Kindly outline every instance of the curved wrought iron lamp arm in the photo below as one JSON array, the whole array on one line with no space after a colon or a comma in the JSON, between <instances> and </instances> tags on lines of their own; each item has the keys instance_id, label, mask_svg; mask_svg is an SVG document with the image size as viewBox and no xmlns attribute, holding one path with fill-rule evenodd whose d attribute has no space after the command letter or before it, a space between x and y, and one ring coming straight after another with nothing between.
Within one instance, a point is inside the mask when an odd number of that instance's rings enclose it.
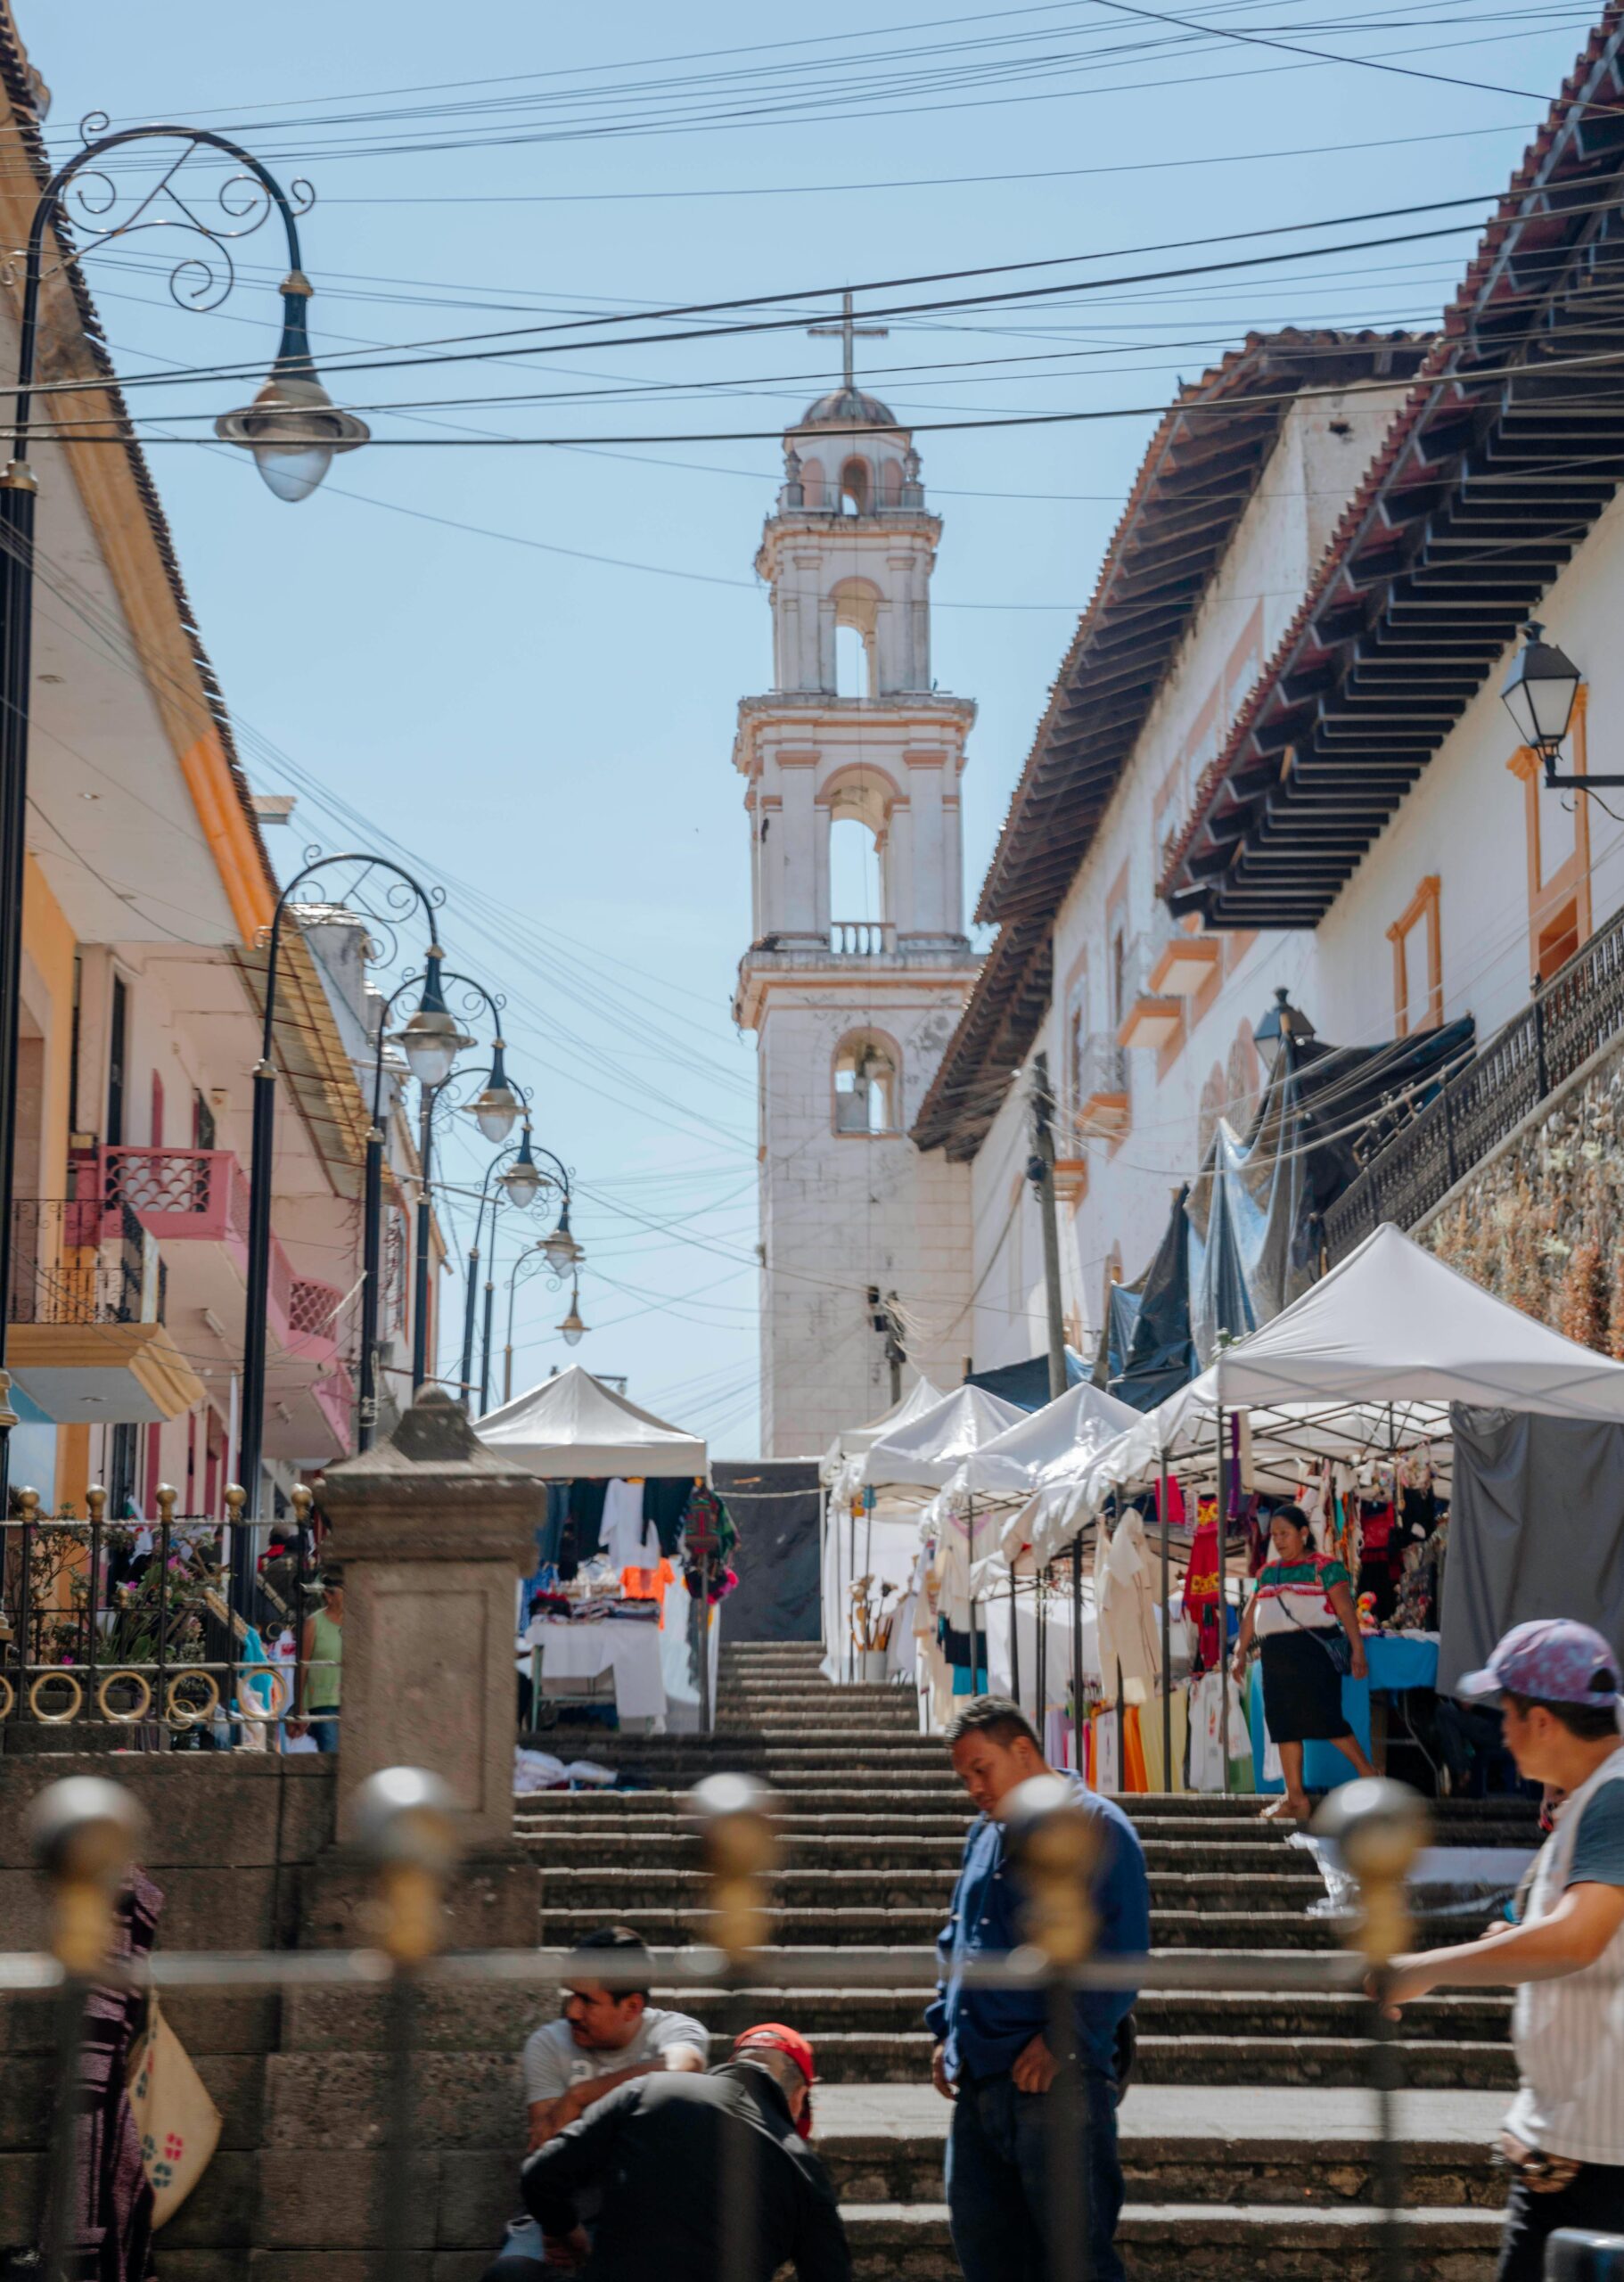
<instances>
[{"instance_id":1,"label":"curved wrought iron lamp arm","mask_svg":"<svg viewBox=\"0 0 1624 2282\"><path fill-rule=\"evenodd\" d=\"M262 1063L269 1065L275 1021L277 963L284 916L296 890L318 873L332 865L358 862L395 875L411 891L430 923L430 956L439 952L436 915L446 902L443 888L426 891L414 875L396 863L368 851L340 851L324 855L307 849L305 865L280 892L268 932L266 1004L262 1029ZM373 1122L377 1120L379 1091L374 1082ZM398 991L387 1003L391 1010Z\"/></svg>"},{"instance_id":2,"label":"curved wrought iron lamp arm","mask_svg":"<svg viewBox=\"0 0 1624 2282\"><path fill-rule=\"evenodd\" d=\"M15 404L13 461L25 464L35 375L45 232L62 211L64 192L78 175L109 151L136 142L169 138L187 146L157 188L165 189L192 148L209 147L234 160L256 179L282 218L285 228L291 275L283 287L283 332L277 362L309 363L304 306L311 290L302 273L295 207L274 176L244 147L210 130L188 126L154 123L124 129L87 141L50 179L39 198L29 230ZM184 207L189 226L217 244L224 240ZM120 235L139 224L134 220L105 234ZM137 216L158 193L156 189L137 210Z\"/></svg>"}]
</instances>

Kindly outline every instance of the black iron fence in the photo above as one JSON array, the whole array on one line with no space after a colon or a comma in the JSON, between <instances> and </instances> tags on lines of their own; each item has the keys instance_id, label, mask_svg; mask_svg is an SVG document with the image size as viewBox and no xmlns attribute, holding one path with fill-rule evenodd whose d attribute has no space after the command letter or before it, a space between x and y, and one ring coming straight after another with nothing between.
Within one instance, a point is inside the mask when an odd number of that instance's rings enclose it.
<instances>
[{"instance_id":1,"label":"black iron fence","mask_svg":"<svg viewBox=\"0 0 1624 2282\"><path fill-rule=\"evenodd\" d=\"M11 1285L6 1296L7 1320L19 1325L70 1326L164 1320L164 1268L152 1242L128 1203L103 1203L93 1199L24 1199L12 1203Z\"/></svg>"},{"instance_id":2,"label":"black iron fence","mask_svg":"<svg viewBox=\"0 0 1624 2282\"><path fill-rule=\"evenodd\" d=\"M31 1818L35 1857L51 1891L51 1950L0 1956L0 1999L30 1996L55 2006L53 2126L37 2204L44 2282L77 2271L92 2185L80 2151L81 2051L110 1991L365 1990L383 1995L386 2023L383 2242L373 2268L381 2282L408 2282L422 2271L411 2227L429 2141L419 2109L422 1999L433 1989L552 1990L583 1975L611 1988L647 1989L649 1957L595 1949L590 1961L527 1949L443 1954L444 1896L456 1861L453 1802L438 1777L405 1767L372 1776L349 1801L353 1838L374 1867L373 1949L163 1954L115 1963L117 1895L142 1843L139 1807L119 1785L81 1775L52 1785L37 1798ZM1085 2096L1074 1999L1097 1991L1364 1991L1376 2137L1380 2282L1407 2282L1411 2250L1393 2097L1397 2067L1383 1977L1411 1936L1404 1902L1405 1875L1425 1835L1425 1808L1401 1785L1376 1780L1345 1786L1333 1817L1343 1861L1357 1881L1358 1909L1344 1924L1349 1952L1093 1955L1095 1825L1062 1777L1032 1778L1003 1803L1002 1815L1024 1905L1021 1947L965 1965L964 1985L1027 1991L1044 1999L1056 2072L1045 2107L1052 2272L1089 2282L1089 2132L1103 2128ZM771 1997L782 2015L789 1992L889 1986L897 1970L890 1952L772 1949L767 1884L779 1858L776 1796L749 1775L719 1774L688 1794L687 1812L702 1842L708 1876L706 1940L652 1958L654 1982L674 1991ZM756 2156L729 2146L717 2167L717 2282L768 2282L756 2211Z\"/></svg>"},{"instance_id":3,"label":"black iron fence","mask_svg":"<svg viewBox=\"0 0 1624 2282\"><path fill-rule=\"evenodd\" d=\"M301 1712L322 1747L335 1715L310 1708L338 1701L338 1673L324 1658L303 1656L305 1621L315 1606L316 1579L308 1526L309 1491L296 1491L294 1525L281 1552L267 1552L256 1575L250 1622L231 1610L227 1597L230 1531L241 1526L244 1493L234 1485L225 1492L226 1520L180 1515L175 1490L160 1485L152 1518L110 1514L107 1492L92 1488L85 1513L42 1514L33 1490L14 1492L14 1511L0 1529L0 1721L73 1729L119 1728L127 1747L164 1748L175 1741L262 1744L269 1728Z\"/></svg>"},{"instance_id":4,"label":"black iron fence","mask_svg":"<svg viewBox=\"0 0 1624 2282\"><path fill-rule=\"evenodd\" d=\"M1325 1248L1334 1264L1385 1220L1408 1229L1441 1201L1458 1180L1491 1153L1553 1091L1575 1074L1599 1049L1624 1032L1624 915L1622 909L1540 988L1530 1004L1385 1145L1325 1215Z\"/></svg>"}]
</instances>

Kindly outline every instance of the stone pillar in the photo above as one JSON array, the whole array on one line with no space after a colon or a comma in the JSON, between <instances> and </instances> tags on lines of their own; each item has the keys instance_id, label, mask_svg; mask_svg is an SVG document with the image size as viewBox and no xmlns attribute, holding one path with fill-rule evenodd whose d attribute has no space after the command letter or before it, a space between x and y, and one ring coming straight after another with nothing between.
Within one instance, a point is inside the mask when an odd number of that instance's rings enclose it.
<instances>
[{"instance_id":1,"label":"stone pillar","mask_svg":"<svg viewBox=\"0 0 1624 2282\"><path fill-rule=\"evenodd\" d=\"M515 1630L516 1580L534 1562L535 1529L545 1516L545 1485L503 1464L479 1443L466 1413L442 1391L422 1392L388 1441L325 1471L322 1500L333 1527L329 1556L343 1568L345 1599L340 1762L339 1842L349 1839L349 1804L362 1781L382 1767L413 1764L441 1776L457 1801L463 1845L470 1856L504 1846L513 1834L513 1774L516 1725Z\"/></svg>"}]
</instances>

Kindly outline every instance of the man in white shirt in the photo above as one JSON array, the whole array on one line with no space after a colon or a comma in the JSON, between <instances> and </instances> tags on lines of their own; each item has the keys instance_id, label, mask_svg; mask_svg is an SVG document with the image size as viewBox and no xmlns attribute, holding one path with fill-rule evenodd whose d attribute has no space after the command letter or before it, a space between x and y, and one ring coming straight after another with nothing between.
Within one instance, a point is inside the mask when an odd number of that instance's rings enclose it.
<instances>
[{"instance_id":1,"label":"man in white shirt","mask_svg":"<svg viewBox=\"0 0 1624 2282\"><path fill-rule=\"evenodd\" d=\"M1439 1986L1518 1988L1513 2030L1521 2083L1500 2142L1513 2180L1497 2282L1540 2282L1546 2238L1559 2228L1616 2228L1624 2217L1624 1754L1617 1660L1606 1639L1587 1625L1571 1620L1535 1620L1517 1626L1498 1643L1487 1667L1456 1683L1457 1695L1499 1700L1505 1741L1521 1775L1560 1794L1553 1835L1539 1855L1521 1923L1495 1928L1477 1942L1397 1958L1389 1990L1395 2009Z\"/></svg>"},{"instance_id":2,"label":"man in white shirt","mask_svg":"<svg viewBox=\"0 0 1624 2282\"><path fill-rule=\"evenodd\" d=\"M584 1938L573 1954L562 2018L536 2028L524 2045L522 2061L529 2127L526 2154L534 2154L616 2089L642 2076L664 2071L702 2073L707 2061L709 2034L696 2019L650 2005L652 1963L639 1936L629 1927L611 1925ZM539 2282L546 2270L539 2229L532 2219L513 2220L498 2258L487 2271L482 2282ZM632 1987L618 1977L612 1986L592 1977L593 1961L611 1955L621 1970L641 1968Z\"/></svg>"}]
</instances>

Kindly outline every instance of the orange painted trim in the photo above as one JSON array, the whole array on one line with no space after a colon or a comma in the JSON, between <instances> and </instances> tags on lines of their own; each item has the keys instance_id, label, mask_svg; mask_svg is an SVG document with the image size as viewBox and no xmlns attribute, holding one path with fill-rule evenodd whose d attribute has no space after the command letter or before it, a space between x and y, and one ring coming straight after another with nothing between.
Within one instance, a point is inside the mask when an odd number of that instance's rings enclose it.
<instances>
[{"instance_id":1,"label":"orange painted trim","mask_svg":"<svg viewBox=\"0 0 1624 2282\"><path fill-rule=\"evenodd\" d=\"M1420 1028L1439 1027L1443 1019L1443 992L1441 969L1440 874L1429 874L1422 880L1405 911L1386 931L1393 952L1396 1036L1409 1035L1408 940L1415 929L1424 921L1427 965L1427 1014Z\"/></svg>"},{"instance_id":2,"label":"orange painted trim","mask_svg":"<svg viewBox=\"0 0 1624 2282\"><path fill-rule=\"evenodd\" d=\"M176 757L212 854L244 945L251 948L273 917L275 900L217 730L211 727Z\"/></svg>"},{"instance_id":3,"label":"orange painted trim","mask_svg":"<svg viewBox=\"0 0 1624 2282\"><path fill-rule=\"evenodd\" d=\"M1524 746L1513 755L1506 768L1523 783L1530 925L1530 975L1541 977L1541 944L1566 904L1572 903L1574 940L1582 945L1593 932L1589 801L1575 799L1574 852L1547 879L1544 877L1539 804L1543 787L1543 768L1536 753ZM1570 733L1573 775L1587 776L1587 711L1589 684L1580 682Z\"/></svg>"}]
</instances>

